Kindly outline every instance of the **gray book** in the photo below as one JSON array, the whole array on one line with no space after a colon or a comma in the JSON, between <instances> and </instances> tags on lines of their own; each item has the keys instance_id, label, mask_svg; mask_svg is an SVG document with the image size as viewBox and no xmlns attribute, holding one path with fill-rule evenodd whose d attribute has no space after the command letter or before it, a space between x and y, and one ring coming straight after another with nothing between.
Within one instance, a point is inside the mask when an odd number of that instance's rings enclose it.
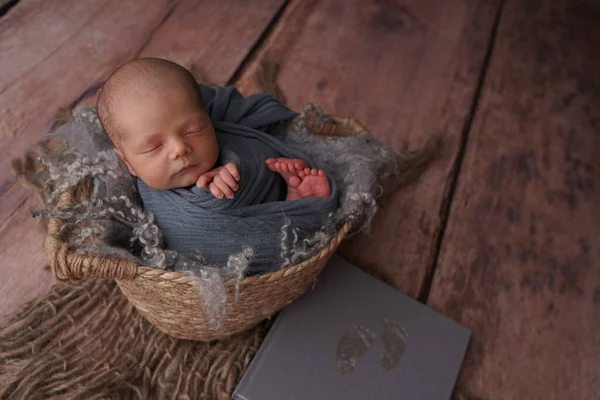
<instances>
[{"instance_id":1,"label":"gray book","mask_svg":"<svg viewBox=\"0 0 600 400\"><path fill-rule=\"evenodd\" d=\"M470 330L369 275L335 255L319 278L317 285L281 312L234 393L235 400L336 400L404 399L409 400L450 399L470 337Z\"/></svg>"}]
</instances>

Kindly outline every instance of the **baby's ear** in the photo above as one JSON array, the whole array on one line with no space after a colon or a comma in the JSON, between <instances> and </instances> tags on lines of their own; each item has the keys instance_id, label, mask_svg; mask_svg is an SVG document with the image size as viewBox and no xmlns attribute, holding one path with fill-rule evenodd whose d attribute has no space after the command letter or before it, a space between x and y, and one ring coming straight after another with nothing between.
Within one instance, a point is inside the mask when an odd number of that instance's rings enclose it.
<instances>
[{"instance_id":1,"label":"baby's ear","mask_svg":"<svg viewBox=\"0 0 600 400\"><path fill-rule=\"evenodd\" d=\"M114 147L113 149L114 151L123 162L124 162L128 169L131 175L136 176L138 176L137 175L134 170L130 164L127 160L125 156L118 148Z\"/></svg>"}]
</instances>

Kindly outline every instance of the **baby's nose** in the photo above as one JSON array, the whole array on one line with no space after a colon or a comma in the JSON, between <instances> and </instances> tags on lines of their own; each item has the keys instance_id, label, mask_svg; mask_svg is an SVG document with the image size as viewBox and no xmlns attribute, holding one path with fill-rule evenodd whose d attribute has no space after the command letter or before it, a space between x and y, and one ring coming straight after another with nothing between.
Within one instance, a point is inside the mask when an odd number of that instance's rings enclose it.
<instances>
[{"instance_id":1,"label":"baby's nose","mask_svg":"<svg viewBox=\"0 0 600 400\"><path fill-rule=\"evenodd\" d=\"M174 141L171 148L171 152L172 158L176 158L185 155L189 153L189 147L188 145L185 141L181 140L177 140L179 141Z\"/></svg>"}]
</instances>

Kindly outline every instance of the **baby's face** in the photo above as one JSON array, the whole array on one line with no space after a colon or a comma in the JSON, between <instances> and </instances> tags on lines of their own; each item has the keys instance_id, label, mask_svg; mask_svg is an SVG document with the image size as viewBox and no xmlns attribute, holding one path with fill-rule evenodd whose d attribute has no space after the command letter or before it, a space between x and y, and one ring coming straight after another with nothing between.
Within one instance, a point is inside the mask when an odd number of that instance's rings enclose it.
<instances>
[{"instance_id":1,"label":"baby's face","mask_svg":"<svg viewBox=\"0 0 600 400\"><path fill-rule=\"evenodd\" d=\"M207 113L191 94L179 89L165 89L153 95L135 97L131 95L124 99L120 100L115 119L123 136L116 152L127 165L131 173L139 178L147 185L156 189L169 189L194 185L202 174L213 169L218 157L218 146L213 126Z\"/></svg>"}]
</instances>

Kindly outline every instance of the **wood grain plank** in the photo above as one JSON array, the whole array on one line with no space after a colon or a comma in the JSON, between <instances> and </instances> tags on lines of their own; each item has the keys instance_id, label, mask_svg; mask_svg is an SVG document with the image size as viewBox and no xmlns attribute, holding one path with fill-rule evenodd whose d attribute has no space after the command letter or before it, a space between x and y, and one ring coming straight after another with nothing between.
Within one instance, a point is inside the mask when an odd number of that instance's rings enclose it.
<instances>
[{"instance_id":1,"label":"wood grain plank","mask_svg":"<svg viewBox=\"0 0 600 400\"><path fill-rule=\"evenodd\" d=\"M32 199L28 199L17 211L11 221L0 232L0 253L2 257L0 264L0 271L2 271L2 279L0 283L0 321L24 303L37 297L45 292L53 282L50 271L41 267L47 265L46 258L41 246L45 235L41 222L33 219L26 210L37 206Z\"/></svg>"},{"instance_id":2,"label":"wood grain plank","mask_svg":"<svg viewBox=\"0 0 600 400\"><path fill-rule=\"evenodd\" d=\"M456 392L467 398L501 399L596 399L600 391L600 277L600 160L597 155L600 148L600 55L596 50L600 31L600 6L598 2L561 0L549 2L511 0L506 3L499 27L495 48L468 144L429 300L430 305L473 329L473 337Z\"/></svg>"},{"instance_id":3,"label":"wood grain plank","mask_svg":"<svg viewBox=\"0 0 600 400\"><path fill-rule=\"evenodd\" d=\"M85 0L81 1L73 0L27 0L19 3L12 8L9 16L0 19L0 64L2 72L0 76L0 93L55 52L64 44L81 30L97 12L110 3L109 0Z\"/></svg>"},{"instance_id":4,"label":"wood grain plank","mask_svg":"<svg viewBox=\"0 0 600 400\"><path fill-rule=\"evenodd\" d=\"M216 82L225 82L230 78L282 4L283 0L262 0L254 2L252 8L237 0L201 2L186 0L178 2L114 2L97 12L74 34L49 56L20 77L0 96L0 128L0 248L12 249L2 259L2 271L11 278L0 282L0 301L8 293L15 297L0 303L0 314L7 314L24 301L35 296L37 292L29 292L16 284L21 281L33 286L32 280L39 279L41 288L47 285L48 276L34 274L21 265L41 266L43 234L29 232L26 241L14 233L28 218L28 193L17 184L9 172L10 159L19 156L41 138L39 132L49 125L56 110L77 100L85 90L104 80L113 69L133 56L161 56L183 63L193 62L201 65L203 74ZM80 18L67 12L53 17L63 19L56 25L69 24L70 18ZM91 40L95 34L97 50ZM31 24L28 29L42 29ZM9 291L7 285L17 285Z\"/></svg>"},{"instance_id":5,"label":"wood grain plank","mask_svg":"<svg viewBox=\"0 0 600 400\"><path fill-rule=\"evenodd\" d=\"M431 133L438 131L445 135L445 150L419 183L392 195L383 203L370 235L362 234L342 245L341 254L370 272L412 296L417 296L430 264L440 224L439 211L445 197L445 189L452 172L460 141L462 129L469 112L495 15L499 5L499 1L408 1L364 0L342 1L293 1L256 59L270 59L281 63L280 84L289 104L296 109L301 109L306 102L320 103L329 113L357 117L385 143L400 150L406 140L412 149L421 146ZM247 73L253 72L254 64L248 67Z\"/></svg>"}]
</instances>

